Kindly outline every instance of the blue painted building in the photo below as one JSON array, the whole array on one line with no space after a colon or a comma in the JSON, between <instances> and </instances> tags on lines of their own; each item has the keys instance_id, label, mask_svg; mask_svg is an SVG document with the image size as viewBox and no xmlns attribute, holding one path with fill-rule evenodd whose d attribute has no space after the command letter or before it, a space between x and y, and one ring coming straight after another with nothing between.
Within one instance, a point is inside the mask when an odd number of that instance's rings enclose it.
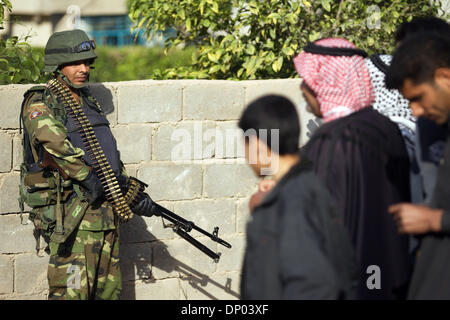
<instances>
[{"instance_id":1,"label":"blue painted building","mask_svg":"<svg viewBox=\"0 0 450 320\"><path fill-rule=\"evenodd\" d=\"M142 32L130 32L133 24L127 15L117 15L115 16L81 16L81 25L91 38L95 39L97 45L121 46L128 45L146 45L147 42L145 37Z\"/></svg>"},{"instance_id":2,"label":"blue painted building","mask_svg":"<svg viewBox=\"0 0 450 320\"><path fill-rule=\"evenodd\" d=\"M173 30L169 30L148 42L143 32L131 32L133 23L128 16L128 10L125 0L11 0L13 7L12 13L6 12L7 17L4 30L0 30L0 37L22 36L27 35L31 36L28 41L32 46L44 47L51 33L78 28L87 32L90 37L95 39L97 45L121 46L130 45L157 46L161 44Z\"/></svg>"}]
</instances>

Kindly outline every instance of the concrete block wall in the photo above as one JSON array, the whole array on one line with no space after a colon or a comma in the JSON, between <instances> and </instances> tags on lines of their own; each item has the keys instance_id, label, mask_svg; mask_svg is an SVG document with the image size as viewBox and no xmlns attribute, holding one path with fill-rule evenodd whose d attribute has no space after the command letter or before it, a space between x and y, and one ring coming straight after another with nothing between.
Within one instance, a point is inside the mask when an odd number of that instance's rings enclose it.
<instances>
[{"instance_id":1,"label":"concrete block wall","mask_svg":"<svg viewBox=\"0 0 450 320\"><path fill-rule=\"evenodd\" d=\"M231 243L232 249L223 248L194 231L190 233L212 249L223 253L218 264L167 228L158 217L135 217L129 223L121 225L121 261L123 277L123 299L239 299L240 272L245 245L245 227L248 217L248 199L257 189L258 180L245 162L242 141L237 130L237 122L245 106L260 95L277 92L290 98L298 108L303 129L300 143L307 141L309 129L314 127L313 117L307 113L299 88L300 79L283 79L234 82L198 80L156 81L151 80L96 84L92 84L92 90L106 112L128 173L148 183L150 196L160 204L211 232L215 226L220 226L219 236ZM47 299L47 270L48 256L38 257L35 252L35 241L32 235L33 225L28 220L28 213L20 211L18 204L19 167L22 160L21 137L19 130L19 115L23 94L31 85L0 86L0 246L0 299Z\"/></svg>"}]
</instances>

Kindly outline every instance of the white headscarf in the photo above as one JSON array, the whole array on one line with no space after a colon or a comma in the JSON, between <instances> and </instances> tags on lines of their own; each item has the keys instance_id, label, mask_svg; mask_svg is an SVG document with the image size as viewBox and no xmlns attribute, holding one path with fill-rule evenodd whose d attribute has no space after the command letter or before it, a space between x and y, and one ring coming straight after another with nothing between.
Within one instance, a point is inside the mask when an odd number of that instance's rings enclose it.
<instances>
[{"instance_id":1,"label":"white headscarf","mask_svg":"<svg viewBox=\"0 0 450 320\"><path fill-rule=\"evenodd\" d=\"M406 128L412 136L414 135L415 129L415 119L412 114L411 110L409 106L409 101L402 97L399 91L387 89L385 85L385 71L389 66L393 57L389 55L379 55L376 57L366 58L366 62L375 92L375 102L372 106L382 114L390 118L394 122L399 125L401 129Z\"/></svg>"}]
</instances>

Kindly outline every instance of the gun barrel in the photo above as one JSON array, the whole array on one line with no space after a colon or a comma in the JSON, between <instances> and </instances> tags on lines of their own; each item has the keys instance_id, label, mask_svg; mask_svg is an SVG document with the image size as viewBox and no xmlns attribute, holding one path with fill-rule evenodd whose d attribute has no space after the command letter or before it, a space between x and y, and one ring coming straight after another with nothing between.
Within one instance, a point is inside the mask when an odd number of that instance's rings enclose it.
<instances>
[{"instance_id":1,"label":"gun barrel","mask_svg":"<svg viewBox=\"0 0 450 320\"><path fill-rule=\"evenodd\" d=\"M220 258L220 254L214 252L188 234L188 233L183 230L179 228L175 229L175 231L177 234L189 242L204 253L213 259L215 263L218 263Z\"/></svg>"},{"instance_id":2,"label":"gun barrel","mask_svg":"<svg viewBox=\"0 0 450 320\"><path fill-rule=\"evenodd\" d=\"M231 248L231 245L227 242L221 239L217 236L218 228L216 227L213 234L211 234L202 229L198 227L191 221L189 221L179 216L167 209L156 203L154 203L154 211L142 214L144 216L151 216L154 214L163 218L173 223L174 224L173 229L175 233L176 233L190 243L214 260L215 263L219 262L220 257L220 253L216 253L198 241L187 233L194 229L207 236L212 240L228 248Z\"/></svg>"},{"instance_id":3,"label":"gun barrel","mask_svg":"<svg viewBox=\"0 0 450 320\"><path fill-rule=\"evenodd\" d=\"M189 221L179 216L167 209L155 203L157 209L159 214L163 213L162 214L163 218L165 218L170 221L176 224L177 223L181 224L181 226L186 232L190 232L191 229L194 229L199 232L207 236L212 240L228 248L233 247L229 243L210 233L202 229L197 226L191 221Z\"/></svg>"}]
</instances>

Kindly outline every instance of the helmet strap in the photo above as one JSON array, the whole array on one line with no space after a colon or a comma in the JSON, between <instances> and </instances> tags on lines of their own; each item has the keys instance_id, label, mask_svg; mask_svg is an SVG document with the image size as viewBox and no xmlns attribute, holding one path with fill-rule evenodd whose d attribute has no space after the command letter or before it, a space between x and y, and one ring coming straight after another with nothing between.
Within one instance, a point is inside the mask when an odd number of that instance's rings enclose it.
<instances>
[{"instance_id":1,"label":"helmet strap","mask_svg":"<svg viewBox=\"0 0 450 320\"><path fill-rule=\"evenodd\" d=\"M58 68L56 71L56 72L62 79L67 85L73 89L82 89L87 87L88 85L89 79L89 75L87 76L87 80L85 83L77 85L72 83L67 77L67 76L63 74L61 70Z\"/></svg>"}]
</instances>

